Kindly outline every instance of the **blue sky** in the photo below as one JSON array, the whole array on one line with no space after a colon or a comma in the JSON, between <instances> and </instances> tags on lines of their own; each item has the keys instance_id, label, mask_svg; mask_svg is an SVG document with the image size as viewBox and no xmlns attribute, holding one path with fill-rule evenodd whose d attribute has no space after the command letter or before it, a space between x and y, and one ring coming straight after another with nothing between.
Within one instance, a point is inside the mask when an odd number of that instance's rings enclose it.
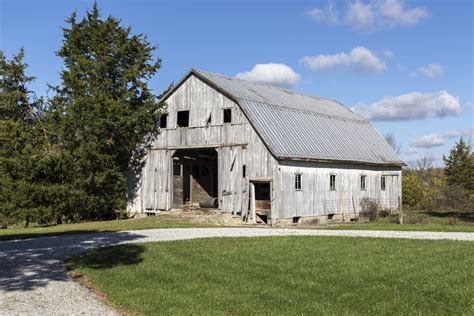
<instances>
[{"instance_id":1,"label":"blue sky","mask_svg":"<svg viewBox=\"0 0 474 316\"><path fill-rule=\"evenodd\" d=\"M448 152L460 135L471 137L473 132L474 85L473 42L473 2L468 0L440 1L361 0L343 1L190 1L100 0L98 4L104 16L111 14L121 19L123 24L132 27L134 33L146 33L151 43L160 46L156 53L163 61L163 66L150 85L158 94L170 83L177 80L191 67L287 87L302 92L336 99L372 121L382 134L393 133L402 145L401 156L407 163L420 155L433 154L440 164L441 156ZM9 56L24 46L30 74L38 78L31 88L39 95L46 95L46 83L57 84L62 63L55 53L61 45L63 20L77 9L79 17L93 4L93 0L49 1L0 0L0 47Z\"/></svg>"}]
</instances>

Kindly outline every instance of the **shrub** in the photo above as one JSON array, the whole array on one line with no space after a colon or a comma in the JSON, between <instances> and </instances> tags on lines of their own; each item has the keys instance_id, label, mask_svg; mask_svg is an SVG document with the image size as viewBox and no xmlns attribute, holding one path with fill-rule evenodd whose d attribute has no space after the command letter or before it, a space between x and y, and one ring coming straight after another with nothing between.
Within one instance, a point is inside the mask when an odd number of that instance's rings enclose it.
<instances>
[{"instance_id":1,"label":"shrub","mask_svg":"<svg viewBox=\"0 0 474 316\"><path fill-rule=\"evenodd\" d=\"M377 200L368 198L362 198L360 202L361 211L359 214L359 216L368 218L370 222L371 221L374 221L378 219L379 213L379 204Z\"/></svg>"}]
</instances>

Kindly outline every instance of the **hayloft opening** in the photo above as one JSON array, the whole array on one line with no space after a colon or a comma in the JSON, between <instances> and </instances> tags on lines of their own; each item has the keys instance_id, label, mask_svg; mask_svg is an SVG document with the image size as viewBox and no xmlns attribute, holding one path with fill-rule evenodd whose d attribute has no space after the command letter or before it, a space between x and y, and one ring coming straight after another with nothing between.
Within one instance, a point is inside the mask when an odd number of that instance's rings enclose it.
<instances>
[{"instance_id":1,"label":"hayloft opening","mask_svg":"<svg viewBox=\"0 0 474 316\"><path fill-rule=\"evenodd\" d=\"M186 111L178 111L177 114L177 126L180 127L188 127L189 125L189 110L184 110Z\"/></svg>"},{"instance_id":2,"label":"hayloft opening","mask_svg":"<svg viewBox=\"0 0 474 316\"><path fill-rule=\"evenodd\" d=\"M223 112L223 122L226 123L231 123L232 121L232 110L230 109L224 109Z\"/></svg>"},{"instance_id":3,"label":"hayloft opening","mask_svg":"<svg viewBox=\"0 0 474 316\"><path fill-rule=\"evenodd\" d=\"M192 206L208 208L212 208L217 207L218 177L217 159L218 159L217 151L212 148L205 148L203 149L183 149L177 150L173 157L173 203L174 207L179 208L185 206Z\"/></svg>"},{"instance_id":4,"label":"hayloft opening","mask_svg":"<svg viewBox=\"0 0 474 316\"><path fill-rule=\"evenodd\" d=\"M168 115L169 114L165 113L161 115L160 120L160 128L167 128L167 123Z\"/></svg>"}]
</instances>

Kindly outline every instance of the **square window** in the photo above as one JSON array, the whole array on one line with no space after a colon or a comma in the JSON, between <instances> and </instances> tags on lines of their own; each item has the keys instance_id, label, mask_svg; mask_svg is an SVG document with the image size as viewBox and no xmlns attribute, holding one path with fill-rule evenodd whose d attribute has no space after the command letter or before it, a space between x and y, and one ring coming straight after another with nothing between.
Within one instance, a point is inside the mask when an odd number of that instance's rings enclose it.
<instances>
[{"instance_id":1,"label":"square window","mask_svg":"<svg viewBox=\"0 0 474 316\"><path fill-rule=\"evenodd\" d=\"M160 128L167 128L167 121L168 115L169 114L165 113L161 115L160 120Z\"/></svg>"},{"instance_id":2,"label":"square window","mask_svg":"<svg viewBox=\"0 0 474 316\"><path fill-rule=\"evenodd\" d=\"M177 114L177 126L180 127L188 127L189 125L189 111L187 110L183 111L178 111Z\"/></svg>"},{"instance_id":3,"label":"square window","mask_svg":"<svg viewBox=\"0 0 474 316\"><path fill-rule=\"evenodd\" d=\"M386 176L382 176L381 179L381 190L386 190Z\"/></svg>"},{"instance_id":4,"label":"square window","mask_svg":"<svg viewBox=\"0 0 474 316\"><path fill-rule=\"evenodd\" d=\"M364 175L363 174L360 178L360 189L362 190L366 190L366 176Z\"/></svg>"},{"instance_id":5,"label":"square window","mask_svg":"<svg viewBox=\"0 0 474 316\"><path fill-rule=\"evenodd\" d=\"M230 109L224 109L223 112L223 122L226 123L231 123L232 119L232 110Z\"/></svg>"},{"instance_id":6,"label":"square window","mask_svg":"<svg viewBox=\"0 0 474 316\"><path fill-rule=\"evenodd\" d=\"M301 183L302 175L300 174L295 174L295 190L301 190Z\"/></svg>"},{"instance_id":7,"label":"square window","mask_svg":"<svg viewBox=\"0 0 474 316\"><path fill-rule=\"evenodd\" d=\"M336 175L330 175L330 190L335 190L336 188Z\"/></svg>"}]
</instances>

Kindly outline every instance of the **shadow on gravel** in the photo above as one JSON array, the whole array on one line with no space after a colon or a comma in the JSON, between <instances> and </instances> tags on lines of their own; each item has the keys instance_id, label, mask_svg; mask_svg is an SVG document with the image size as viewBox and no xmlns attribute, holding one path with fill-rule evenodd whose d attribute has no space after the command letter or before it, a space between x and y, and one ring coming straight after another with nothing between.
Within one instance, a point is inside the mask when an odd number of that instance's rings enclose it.
<instances>
[{"instance_id":1,"label":"shadow on gravel","mask_svg":"<svg viewBox=\"0 0 474 316\"><path fill-rule=\"evenodd\" d=\"M0 242L0 293L11 291L27 291L46 286L50 281L64 281L69 279L66 273L64 265L64 261L71 256L80 254L85 251L132 241L144 237L136 233L132 234L125 232L111 232L109 233L101 233L47 237L27 240L22 240L6 241ZM135 247L124 248L128 251L117 254L117 258L109 257L110 262L123 262L120 264L132 264L137 261L141 252ZM100 265L100 261L95 263ZM128 259L127 256L133 256Z\"/></svg>"},{"instance_id":2,"label":"shadow on gravel","mask_svg":"<svg viewBox=\"0 0 474 316\"><path fill-rule=\"evenodd\" d=\"M47 226L28 228L32 230L26 233L8 234L0 235L0 241L17 240L35 238L46 237L59 236L75 234L75 235L82 234L98 233L109 232L116 232L117 230L79 230L72 230L61 232L36 232L35 230L40 228L49 227ZM54 225L49 225L52 226Z\"/></svg>"}]
</instances>

